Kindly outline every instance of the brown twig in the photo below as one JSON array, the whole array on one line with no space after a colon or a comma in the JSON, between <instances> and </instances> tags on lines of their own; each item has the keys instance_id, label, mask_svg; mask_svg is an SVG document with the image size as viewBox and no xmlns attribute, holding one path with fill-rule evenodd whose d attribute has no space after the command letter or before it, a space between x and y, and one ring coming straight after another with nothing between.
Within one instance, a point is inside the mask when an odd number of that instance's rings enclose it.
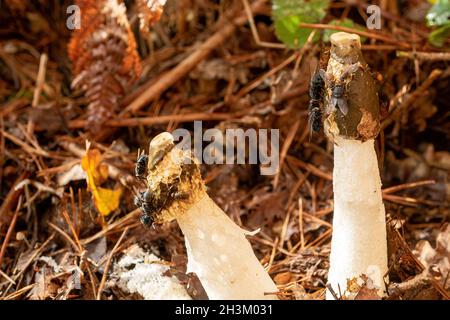
<instances>
[{"instance_id":1,"label":"brown twig","mask_svg":"<svg viewBox=\"0 0 450 320\"><path fill-rule=\"evenodd\" d=\"M202 121L214 121L227 120L233 117L233 114L223 113L192 113L190 114L177 114L160 116L152 117L144 117L126 118L106 121L104 125L111 127L122 127L145 126L150 126L159 124L163 124L167 123L171 121L181 122ZM86 120L73 120L69 122L69 128L74 129L82 128L87 124Z\"/></svg>"},{"instance_id":2,"label":"brown twig","mask_svg":"<svg viewBox=\"0 0 450 320\"><path fill-rule=\"evenodd\" d=\"M36 283L33 283L18 290L5 297L0 299L1 300L10 300L18 298L20 296L26 292L30 290L36 286Z\"/></svg>"},{"instance_id":3,"label":"brown twig","mask_svg":"<svg viewBox=\"0 0 450 320\"><path fill-rule=\"evenodd\" d=\"M357 34L361 36L386 42L392 44L405 48L410 49L413 47L409 43L394 39L393 38L380 33L364 31L347 27L335 25L322 24L300 23L299 26L301 28L307 28L327 30L333 30L345 32L350 33Z\"/></svg>"},{"instance_id":4,"label":"brown twig","mask_svg":"<svg viewBox=\"0 0 450 320\"><path fill-rule=\"evenodd\" d=\"M7 232L3 241L0 251L0 268L1 268L3 260L3 258L11 236L15 226L22 204L22 194L19 198L17 206L13 217L10 224Z\"/></svg>"},{"instance_id":5,"label":"brown twig","mask_svg":"<svg viewBox=\"0 0 450 320\"><path fill-rule=\"evenodd\" d=\"M450 52L423 52L411 51L413 52L405 51L397 51L397 57L405 57L411 59L416 59L424 61L449 61L450 59Z\"/></svg>"},{"instance_id":6,"label":"brown twig","mask_svg":"<svg viewBox=\"0 0 450 320\"><path fill-rule=\"evenodd\" d=\"M303 249L304 249L305 245L304 233L303 224L303 202L301 197L299 197L298 202L299 209L298 212L299 230L300 236L300 248Z\"/></svg>"},{"instance_id":7,"label":"brown twig","mask_svg":"<svg viewBox=\"0 0 450 320\"><path fill-rule=\"evenodd\" d=\"M45 80L46 72L48 57L46 53L42 53L40 57L39 67L38 72L36 79L36 84L33 96L32 105L33 108L36 108L38 106L42 90L45 84ZM35 125L33 117L28 118L27 132L30 136L34 131Z\"/></svg>"},{"instance_id":8,"label":"brown twig","mask_svg":"<svg viewBox=\"0 0 450 320\"><path fill-rule=\"evenodd\" d=\"M89 237L81 240L81 244L85 245L95 240L112 232L113 230L126 223L130 220L135 220L136 218L140 213L140 209L135 209L135 210L129 213L123 217L116 221L107 225L106 227L97 233L92 236Z\"/></svg>"},{"instance_id":9,"label":"brown twig","mask_svg":"<svg viewBox=\"0 0 450 320\"><path fill-rule=\"evenodd\" d=\"M281 43L275 43L263 41L260 40L258 31L254 22L253 14L250 6L248 2L248 0L242 0L244 7L245 11L247 15L253 38L258 46L267 47L265 48L282 49L286 49L285 45Z\"/></svg>"},{"instance_id":10,"label":"brown twig","mask_svg":"<svg viewBox=\"0 0 450 320\"><path fill-rule=\"evenodd\" d=\"M78 251L79 249L77 245L67 233L63 230L51 222L49 220L48 225L52 228L57 232L65 239L71 244L74 250Z\"/></svg>"},{"instance_id":11,"label":"brown twig","mask_svg":"<svg viewBox=\"0 0 450 320\"><path fill-rule=\"evenodd\" d=\"M43 150L37 149L30 146L26 143L15 136L5 131L1 131L1 134L6 138L17 145L21 147L28 153L31 155L37 155L49 158L52 157L49 153Z\"/></svg>"},{"instance_id":12,"label":"brown twig","mask_svg":"<svg viewBox=\"0 0 450 320\"><path fill-rule=\"evenodd\" d=\"M48 57L46 53L43 53L40 58L39 67L38 73L36 81L36 85L33 97L32 103L32 107L37 107L39 103L39 99L42 91L42 89L45 83L46 69L47 65Z\"/></svg>"},{"instance_id":13,"label":"brown twig","mask_svg":"<svg viewBox=\"0 0 450 320\"><path fill-rule=\"evenodd\" d=\"M314 175L330 181L333 181L332 176L330 173L326 173L321 170L313 165L309 163L306 163L299 159L295 157L288 155L287 157L289 161L291 161L294 165L299 167L310 172Z\"/></svg>"},{"instance_id":14,"label":"brown twig","mask_svg":"<svg viewBox=\"0 0 450 320\"><path fill-rule=\"evenodd\" d=\"M388 188L382 189L382 193L385 194L393 193L399 191L413 188L426 185L434 184L437 183L433 180L427 180L423 181L420 181L402 184L395 186L393 186Z\"/></svg>"},{"instance_id":15,"label":"brown twig","mask_svg":"<svg viewBox=\"0 0 450 320\"><path fill-rule=\"evenodd\" d=\"M0 276L4 277L5 279L13 285L16 285L16 282L12 279L5 273L0 269Z\"/></svg>"},{"instance_id":16,"label":"brown twig","mask_svg":"<svg viewBox=\"0 0 450 320\"><path fill-rule=\"evenodd\" d=\"M112 258L116 252L116 251L123 239L128 230L128 226L127 228L125 228L120 237L116 243L109 256L106 262L106 263L101 281L98 290L96 298L96 300L100 300L101 299L101 295L105 284L109 269Z\"/></svg>"},{"instance_id":17,"label":"brown twig","mask_svg":"<svg viewBox=\"0 0 450 320\"><path fill-rule=\"evenodd\" d=\"M383 120L381 124L381 128L384 129L390 125L399 115L402 111L406 109L416 101L417 97L425 93L426 90L431 86L434 81L442 75L443 71L439 69L434 69L430 74L426 80L411 94L405 99L403 103L393 110L387 118Z\"/></svg>"},{"instance_id":18,"label":"brown twig","mask_svg":"<svg viewBox=\"0 0 450 320\"><path fill-rule=\"evenodd\" d=\"M65 221L69 227L71 231L72 235L74 239L74 243L75 243L78 250L78 253L81 255L83 251L83 247L81 243L80 242L79 238L72 222L72 221L68 215L67 211L64 208L61 212Z\"/></svg>"},{"instance_id":19,"label":"brown twig","mask_svg":"<svg viewBox=\"0 0 450 320\"><path fill-rule=\"evenodd\" d=\"M330 236L331 238L332 228L330 228L324 232L317 238L313 241L307 244L306 247L307 248L313 247L319 245L317 244L324 242L322 241L326 241Z\"/></svg>"},{"instance_id":20,"label":"brown twig","mask_svg":"<svg viewBox=\"0 0 450 320\"><path fill-rule=\"evenodd\" d=\"M275 74L279 71L283 69L288 65L296 60L300 53L301 52L297 51L282 62L264 74L260 76L249 84L243 88L237 93L236 97L241 97L248 93L257 87L267 78Z\"/></svg>"},{"instance_id":21,"label":"brown twig","mask_svg":"<svg viewBox=\"0 0 450 320\"><path fill-rule=\"evenodd\" d=\"M13 187L9 191L2 204L0 207L0 225L1 225L4 215L10 211L15 206L17 201L19 197L22 193L23 192L23 188L17 189ZM13 185L14 186L18 185L18 184L29 176L29 172L24 172L17 178Z\"/></svg>"},{"instance_id":22,"label":"brown twig","mask_svg":"<svg viewBox=\"0 0 450 320\"><path fill-rule=\"evenodd\" d=\"M277 187L283 164L290 147L294 139L299 127L300 123L300 119L294 123L290 129L286 138L283 144L281 151L279 165L278 169L273 181L273 188L276 189Z\"/></svg>"}]
</instances>

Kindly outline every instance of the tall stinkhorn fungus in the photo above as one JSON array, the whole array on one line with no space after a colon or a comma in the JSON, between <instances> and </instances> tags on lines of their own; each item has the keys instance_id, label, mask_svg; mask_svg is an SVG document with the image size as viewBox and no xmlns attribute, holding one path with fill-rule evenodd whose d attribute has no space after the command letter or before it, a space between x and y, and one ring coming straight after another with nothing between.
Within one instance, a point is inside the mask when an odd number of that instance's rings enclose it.
<instances>
[{"instance_id":1,"label":"tall stinkhorn fungus","mask_svg":"<svg viewBox=\"0 0 450 320\"><path fill-rule=\"evenodd\" d=\"M142 220L159 223L166 222L176 219L185 237L188 260L188 272L195 272L199 278L210 299L276 299L277 287L257 259L246 237L247 232L235 224L214 202L207 194L200 173L198 162L190 152L174 146L173 138L170 133L164 132L157 136L151 141L148 158L147 189L142 195L147 203L142 206L145 218L147 212L151 216ZM270 296L264 293L272 293Z\"/></svg>"},{"instance_id":2,"label":"tall stinkhorn fungus","mask_svg":"<svg viewBox=\"0 0 450 320\"><path fill-rule=\"evenodd\" d=\"M335 293L343 293L347 288L347 281L356 279L364 274L369 277L377 288L380 295L384 295L384 276L387 271L387 248L385 212L381 194L381 183L376 154L374 148L374 141L380 130L378 97L374 81L362 56L359 35L340 32L332 35L330 58L325 76L325 114L324 127L326 135L334 144L334 169L333 173L334 211L330 266L328 281ZM327 299L333 299L332 293L327 290Z\"/></svg>"}]
</instances>

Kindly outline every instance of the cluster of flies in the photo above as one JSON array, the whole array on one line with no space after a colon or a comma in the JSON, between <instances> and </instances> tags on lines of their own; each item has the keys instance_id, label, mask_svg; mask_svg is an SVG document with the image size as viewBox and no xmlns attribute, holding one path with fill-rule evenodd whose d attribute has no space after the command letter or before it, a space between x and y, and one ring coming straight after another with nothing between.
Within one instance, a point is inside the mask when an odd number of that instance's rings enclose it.
<instances>
[{"instance_id":1,"label":"cluster of flies","mask_svg":"<svg viewBox=\"0 0 450 320\"><path fill-rule=\"evenodd\" d=\"M146 189L145 191L141 191L135 195L134 203L141 211L140 222L146 227L152 226L153 222L152 213L157 209L154 205L154 198L150 190ZM148 161L149 157L145 154L141 154L143 155L138 156L135 167L135 174L138 179L144 179L147 171Z\"/></svg>"},{"instance_id":2,"label":"cluster of flies","mask_svg":"<svg viewBox=\"0 0 450 320\"><path fill-rule=\"evenodd\" d=\"M160 186L160 195L157 197L148 187L143 191L135 192L134 203L141 211L140 221L144 227L149 227L153 225L154 221L154 214L162 209L167 203L168 199L186 199L188 195L178 191L178 187L176 183L169 186L163 185ZM151 158L144 153L138 155L135 167L135 176L141 181L145 181L149 164L151 168L155 167L172 148L166 148L157 153Z\"/></svg>"},{"instance_id":3,"label":"cluster of flies","mask_svg":"<svg viewBox=\"0 0 450 320\"><path fill-rule=\"evenodd\" d=\"M359 68L363 69L362 65L358 62L345 67L344 71L337 81L326 73L325 70L321 69L314 73L311 79L309 91L310 98L308 112L310 129L315 132L320 131L322 122L322 106L324 101L325 87L326 80L331 90L331 98L329 99L332 111L337 107L345 117L348 112L348 106L346 98L345 81L349 75L354 74Z\"/></svg>"}]
</instances>

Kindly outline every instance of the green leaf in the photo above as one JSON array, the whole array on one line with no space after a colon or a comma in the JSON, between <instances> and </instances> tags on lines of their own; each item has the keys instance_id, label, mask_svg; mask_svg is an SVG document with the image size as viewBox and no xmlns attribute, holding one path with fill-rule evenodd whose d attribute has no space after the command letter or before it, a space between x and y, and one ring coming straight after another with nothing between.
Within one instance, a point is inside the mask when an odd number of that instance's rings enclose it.
<instances>
[{"instance_id":1,"label":"green leaf","mask_svg":"<svg viewBox=\"0 0 450 320\"><path fill-rule=\"evenodd\" d=\"M431 7L426 16L428 26L442 26L447 24L450 23L450 0L437 0L432 7Z\"/></svg>"},{"instance_id":2,"label":"green leaf","mask_svg":"<svg viewBox=\"0 0 450 320\"><path fill-rule=\"evenodd\" d=\"M437 47L442 47L446 41L450 36L450 0L436 0L432 2L435 4L431 7L426 16L427 25L433 27L438 27L430 33L428 39L431 44Z\"/></svg>"},{"instance_id":3,"label":"green leaf","mask_svg":"<svg viewBox=\"0 0 450 320\"><path fill-rule=\"evenodd\" d=\"M311 29L303 28L299 28L299 23L318 23L325 16L329 1L323 0L272 0L272 16L275 26L275 32L279 40L280 40L290 48L298 48L303 46L312 31ZM317 35L314 40L318 40L318 35Z\"/></svg>"},{"instance_id":4,"label":"green leaf","mask_svg":"<svg viewBox=\"0 0 450 320\"><path fill-rule=\"evenodd\" d=\"M365 30L365 28L359 24L355 24L351 19L347 19L341 20L334 19L327 24L337 26L341 26L357 30ZM330 41L330 37L333 33L340 32L336 30L334 30L329 29L324 31L323 37L323 41L327 42ZM361 42L364 42L367 38L361 37Z\"/></svg>"},{"instance_id":5,"label":"green leaf","mask_svg":"<svg viewBox=\"0 0 450 320\"><path fill-rule=\"evenodd\" d=\"M437 47L442 47L446 41L450 36L450 23L447 24L437 29L430 33L428 39L431 44Z\"/></svg>"}]
</instances>

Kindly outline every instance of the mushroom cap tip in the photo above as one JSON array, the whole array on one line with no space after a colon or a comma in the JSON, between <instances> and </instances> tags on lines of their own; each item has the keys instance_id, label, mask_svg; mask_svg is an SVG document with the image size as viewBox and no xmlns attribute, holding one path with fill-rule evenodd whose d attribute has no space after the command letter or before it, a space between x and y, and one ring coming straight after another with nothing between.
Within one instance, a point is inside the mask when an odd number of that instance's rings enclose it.
<instances>
[{"instance_id":1,"label":"mushroom cap tip","mask_svg":"<svg viewBox=\"0 0 450 320\"><path fill-rule=\"evenodd\" d=\"M172 134L167 132L163 132L154 137L150 143L148 168L147 179L147 188L153 196L152 202L154 210L152 214L153 220L157 223L167 222L176 218L185 212L204 196L205 192L205 187L202 179L198 162L190 150L183 150L175 146Z\"/></svg>"},{"instance_id":2,"label":"mushroom cap tip","mask_svg":"<svg viewBox=\"0 0 450 320\"><path fill-rule=\"evenodd\" d=\"M171 133L167 132L162 132L153 138L150 143L149 148L149 152L156 149L161 149L167 146L175 144L174 143L174 139Z\"/></svg>"},{"instance_id":3,"label":"mushroom cap tip","mask_svg":"<svg viewBox=\"0 0 450 320\"><path fill-rule=\"evenodd\" d=\"M359 35L345 32L335 32L337 33L333 33L330 37L330 42L333 44L337 45L341 45L347 43L356 43L360 45L360 37Z\"/></svg>"}]
</instances>

